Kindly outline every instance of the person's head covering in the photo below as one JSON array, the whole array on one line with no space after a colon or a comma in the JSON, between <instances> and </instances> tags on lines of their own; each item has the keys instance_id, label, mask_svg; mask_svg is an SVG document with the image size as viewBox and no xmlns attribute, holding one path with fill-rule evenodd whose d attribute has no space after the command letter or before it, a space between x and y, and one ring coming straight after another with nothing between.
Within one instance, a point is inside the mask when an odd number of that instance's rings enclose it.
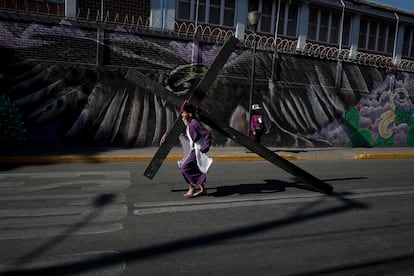
<instances>
[{"instance_id":1,"label":"person's head covering","mask_svg":"<svg viewBox=\"0 0 414 276\"><path fill-rule=\"evenodd\" d=\"M193 114L197 112L199 110L192 104L191 104L189 100L185 100L182 106L181 107L180 112L184 112L184 111L188 113L193 113Z\"/></svg>"},{"instance_id":2,"label":"person's head covering","mask_svg":"<svg viewBox=\"0 0 414 276\"><path fill-rule=\"evenodd\" d=\"M252 110L261 110L261 106L258 104L253 104L252 106Z\"/></svg>"}]
</instances>

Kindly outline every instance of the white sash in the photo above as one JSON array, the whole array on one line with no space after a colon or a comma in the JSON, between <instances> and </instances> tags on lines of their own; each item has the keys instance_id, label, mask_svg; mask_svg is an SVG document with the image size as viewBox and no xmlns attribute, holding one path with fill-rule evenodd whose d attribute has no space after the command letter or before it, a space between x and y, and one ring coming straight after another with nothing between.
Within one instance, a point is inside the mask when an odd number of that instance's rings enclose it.
<instances>
[{"instance_id":1,"label":"white sash","mask_svg":"<svg viewBox=\"0 0 414 276\"><path fill-rule=\"evenodd\" d=\"M200 138L197 142L192 141L191 137L189 133L189 128L188 125L186 131L187 137L183 136L185 135L180 135L179 139L183 148L184 153L184 157L182 160L178 161L178 166L181 168L183 164L188 157L192 149L194 149L198 168L201 172L206 174L208 171L210 167L213 162L213 159L209 157L206 153L202 153L200 149L204 146L205 142L204 137Z\"/></svg>"}]
</instances>

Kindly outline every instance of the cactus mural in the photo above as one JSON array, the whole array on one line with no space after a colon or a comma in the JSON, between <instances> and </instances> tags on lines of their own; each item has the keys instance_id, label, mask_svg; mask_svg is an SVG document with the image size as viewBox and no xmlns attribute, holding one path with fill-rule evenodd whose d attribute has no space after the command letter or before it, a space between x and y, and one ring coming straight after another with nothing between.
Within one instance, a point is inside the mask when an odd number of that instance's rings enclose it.
<instances>
[{"instance_id":1,"label":"cactus mural","mask_svg":"<svg viewBox=\"0 0 414 276\"><path fill-rule=\"evenodd\" d=\"M344 145L349 146L377 147L398 146L413 146L414 136L413 117L414 105L411 99L413 95L409 93L407 87L412 87L413 81L408 74L402 74L400 81L395 81L394 76L388 76L387 82L389 86L380 85L371 93L366 97L362 98L358 104L346 111L344 117L345 125L351 133L350 140Z\"/></svg>"},{"instance_id":2,"label":"cactus mural","mask_svg":"<svg viewBox=\"0 0 414 276\"><path fill-rule=\"evenodd\" d=\"M25 131L23 123L20 115L18 111L10 100L0 94L0 145L19 145L24 141L25 137Z\"/></svg>"}]
</instances>

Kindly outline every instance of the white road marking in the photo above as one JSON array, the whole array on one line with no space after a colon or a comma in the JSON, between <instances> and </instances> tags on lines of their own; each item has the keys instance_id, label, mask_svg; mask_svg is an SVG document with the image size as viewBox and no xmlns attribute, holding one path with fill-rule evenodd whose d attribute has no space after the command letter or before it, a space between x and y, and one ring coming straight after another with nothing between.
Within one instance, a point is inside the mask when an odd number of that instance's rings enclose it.
<instances>
[{"instance_id":1,"label":"white road marking","mask_svg":"<svg viewBox=\"0 0 414 276\"><path fill-rule=\"evenodd\" d=\"M75 254L59 255L47 257L38 257L30 260L12 259L0 259L0 272L4 272L12 270L36 269L64 266L68 266L75 268L78 263L81 264L87 262L89 266L93 268L86 271L80 271L82 275L99 276L113 276L120 275L125 270L126 264L124 257L120 252L111 250L106 251L96 251L79 253ZM105 260L111 260L112 265L103 265Z\"/></svg>"},{"instance_id":2,"label":"white road marking","mask_svg":"<svg viewBox=\"0 0 414 276\"><path fill-rule=\"evenodd\" d=\"M0 190L5 187L7 188L12 187L20 186L24 185L24 182L20 182L4 181L0 181Z\"/></svg>"},{"instance_id":3,"label":"white road marking","mask_svg":"<svg viewBox=\"0 0 414 276\"><path fill-rule=\"evenodd\" d=\"M61 235L74 235L100 233L123 230L123 225L119 222L128 215L128 208L126 204L126 196L121 192L130 186L130 171L86 171L84 172L67 172L17 173L0 173L1 184L0 189L0 240L42 237ZM64 186L68 188L63 190Z\"/></svg>"},{"instance_id":4,"label":"white road marking","mask_svg":"<svg viewBox=\"0 0 414 276\"><path fill-rule=\"evenodd\" d=\"M130 178L130 171L85 171L77 172L71 171L69 172L52 172L30 173L0 173L0 179L15 178L43 179L49 179L70 178L77 178L83 176L103 176L106 178Z\"/></svg>"},{"instance_id":5,"label":"white road marking","mask_svg":"<svg viewBox=\"0 0 414 276\"><path fill-rule=\"evenodd\" d=\"M130 186L130 180L126 179L127 180L121 179L94 179L92 180L80 180L66 181L37 185L33 185L17 188L16 191L21 192L30 192L44 190L59 188L65 186L82 186L81 188L85 190L124 190Z\"/></svg>"},{"instance_id":6,"label":"white road marking","mask_svg":"<svg viewBox=\"0 0 414 276\"><path fill-rule=\"evenodd\" d=\"M67 201L67 205L91 205L96 200L99 195L92 193L84 193L80 194L59 194L49 195L45 194L37 195L8 195L0 197L0 202L12 202L18 204L22 204L22 202L34 202L37 206L41 206L42 203L46 203L50 205L51 203L55 202L60 205L63 201ZM125 194L121 193L115 193L111 199L111 203L120 203L125 202L126 198Z\"/></svg>"},{"instance_id":7,"label":"white road marking","mask_svg":"<svg viewBox=\"0 0 414 276\"><path fill-rule=\"evenodd\" d=\"M82 227L77 228L69 233L68 234L68 230L71 230L70 226L52 226L28 228L17 228L9 229L5 228L1 229L0 240L24 239L33 238L43 238L54 237L62 235L83 235L100 234L113 232L120 231L124 229L123 224L119 223L111 223L109 224L92 224L82 225Z\"/></svg>"},{"instance_id":8,"label":"white road marking","mask_svg":"<svg viewBox=\"0 0 414 276\"><path fill-rule=\"evenodd\" d=\"M229 208L252 206L274 204L280 204L306 202L316 201L321 199L328 200L337 200L336 196L331 196L315 193L309 193L305 194L283 195L256 197L219 199L210 197L191 200L174 201L166 202L158 202L138 203L134 204L134 208L138 208L132 211L134 215L145 215L165 213L184 212L188 211L205 210ZM347 199L353 199L375 197L401 195L414 194L414 188L406 187L394 187L390 188L365 189L357 190L353 190L351 194L341 195L342 198Z\"/></svg>"},{"instance_id":9,"label":"white road marking","mask_svg":"<svg viewBox=\"0 0 414 276\"><path fill-rule=\"evenodd\" d=\"M69 221L73 221L73 217L83 217L88 215L92 215L97 214L91 219L104 221L108 220L119 219L125 217L127 213L127 207L123 204L107 204L109 205L96 207L92 206L66 206L62 207L42 208L32 208L10 209L0 209L0 219L5 220L9 219L13 219L17 220L21 218L25 220L30 219L40 219L54 217L54 220L59 220L59 224L60 223L67 220ZM59 218L64 218L61 222ZM47 223L46 221L41 223Z\"/></svg>"}]
</instances>

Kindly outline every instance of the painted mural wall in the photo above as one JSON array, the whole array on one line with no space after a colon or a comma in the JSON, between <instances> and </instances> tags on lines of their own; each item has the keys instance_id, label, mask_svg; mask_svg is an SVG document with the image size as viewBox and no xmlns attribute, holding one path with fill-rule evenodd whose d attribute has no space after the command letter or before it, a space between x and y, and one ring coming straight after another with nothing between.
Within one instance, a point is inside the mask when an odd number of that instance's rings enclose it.
<instances>
[{"instance_id":1,"label":"painted mural wall","mask_svg":"<svg viewBox=\"0 0 414 276\"><path fill-rule=\"evenodd\" d=\"M177 110L142 86L137 85L125 78L131 68L145 75L150 81L161 85L184 100L214 59L222 44L182 38L166 33L150 33L143 30L128 30L121 27L102 27L65 21L46 22L0 17L0 143L2 147L13 145L46 146L110 146L145 147L158 145L160 138L178 116ZM267 120L267 131L263 139L264 145L276 147L353 147L414 146L414 74L398 71L389 71L379 68L297 55L279 54L274 57L273 52L259 49L256 54L256 66L253 102L261 104ZM247 133L247 121L252 53L251 49L240 46L234 52L221 72L201 107L203 111L209 113L243 133ZM223 146L233 145L226 138L214 132L213 144Z\"/></svg>"}]
</instances>

